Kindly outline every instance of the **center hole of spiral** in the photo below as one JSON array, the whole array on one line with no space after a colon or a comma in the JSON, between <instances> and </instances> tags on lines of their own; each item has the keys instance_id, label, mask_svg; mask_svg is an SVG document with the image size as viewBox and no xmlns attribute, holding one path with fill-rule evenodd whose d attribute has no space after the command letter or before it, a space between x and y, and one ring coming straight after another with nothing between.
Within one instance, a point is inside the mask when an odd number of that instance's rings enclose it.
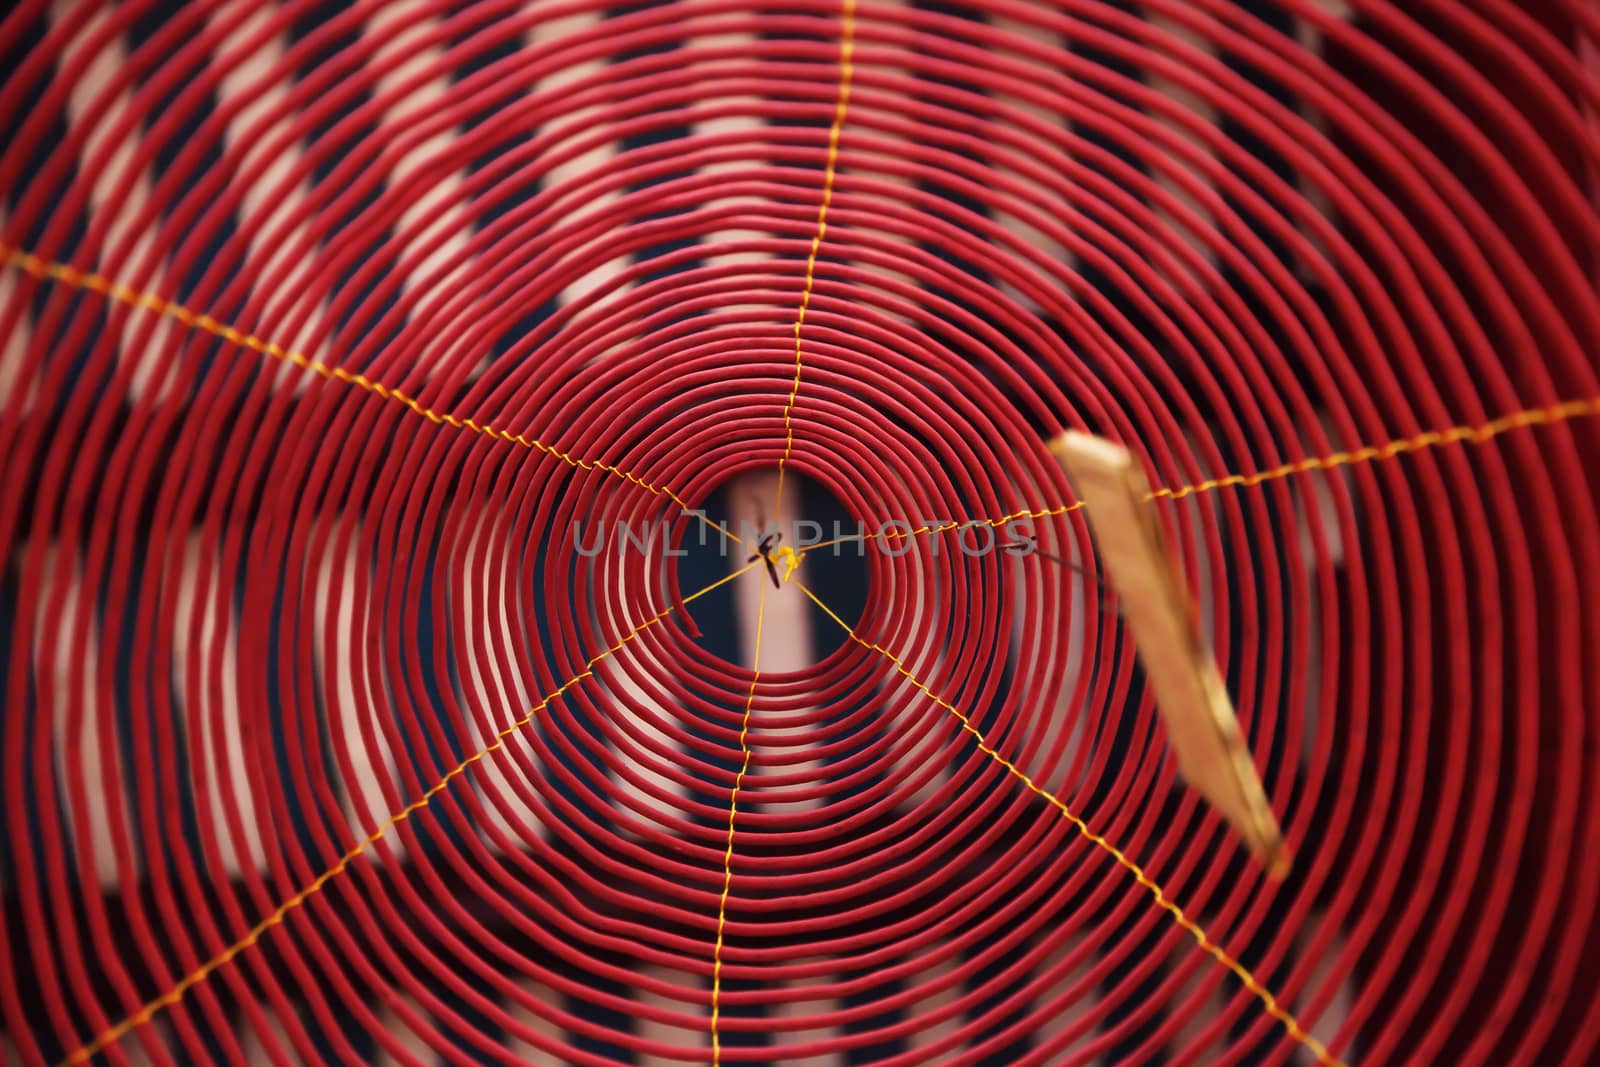
<instances>
[{"instance_id":1,"label":"center hole of spiral","mask_svg":"<svg viewBox=\"0 0 1600 1067\"><path fill-rule=\"evenodd\" d=\"M788 578L798 579L846 624L855 626L865 608L868 582L867 549L857 538L863 530L838 497L818 481L790 470L785 472L780 502L777 469L761 469L738 474L712 491L700 506L709 521L723 526L733 535L722 544L711 531L685 536L686 554L678 560L680 589L699 589L740 568L766 548L751 573L702 598L693 608L702 646L720 658L747 666L752 663L758 614L762 616L761 673L800 670L831 655L850 641L847 631ZM766 586L764 609L761 604L763 582Z\"/></svg>"}]
</instances>

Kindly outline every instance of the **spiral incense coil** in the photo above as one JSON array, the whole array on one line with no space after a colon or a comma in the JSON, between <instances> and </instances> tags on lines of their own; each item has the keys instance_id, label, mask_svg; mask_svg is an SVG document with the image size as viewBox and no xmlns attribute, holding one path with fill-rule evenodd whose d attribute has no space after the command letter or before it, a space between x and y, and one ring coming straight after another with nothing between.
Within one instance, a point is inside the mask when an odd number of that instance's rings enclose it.
<instances>
[{"instance_id":1,"label":"spiral incense coil","mask_svg":"<svg viewBox=\"0 0 1600 1067\"><path fill-rule=\"evenodd\" d=\"M1600 16L1587 0L1192 0L668 2L20 3L0 20L0 646L3 653L0 1055L26 1063L1590 1063L1600 1036L1600 762L1600 192ZM1144 467L1295 867L1275 883L1180 777L1077 499L1046 443L1069 427L1124 442ZM851 521L828 545L723 541L727 487L763 471L801 512L833 506ZM826 652L802 669L760 669L797 637L764 613L799 601ZM761 584L756 651L720 637L737 583Z\"/></svg>"}]
</instances>

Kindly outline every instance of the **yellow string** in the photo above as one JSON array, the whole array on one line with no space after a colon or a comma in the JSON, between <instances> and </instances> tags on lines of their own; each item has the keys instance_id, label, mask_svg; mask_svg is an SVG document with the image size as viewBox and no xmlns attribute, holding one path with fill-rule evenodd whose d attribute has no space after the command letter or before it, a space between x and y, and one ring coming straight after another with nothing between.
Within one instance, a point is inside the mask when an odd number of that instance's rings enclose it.
<instances>
[{"instance_id":1,"label":"yellow string","mask_svg":"<svg viewBox=\"0 0 1600 1067\"><path fill-rule=\"evenodd\" d=\"M795 584L856 643L885 657L905 679L958 720L962 728L975 739L978 749L1059 811L1079 834L1113 857L1118 864L1131 873L1138 884L1150 892L1158 905L1195 939L1199 946L1238 978L1248 990L1263 1003L1268 1014L1281 1023L1293 1038L1311 1051L1320 1063L1329 1067L1348 1067L1342 1061L1333 1056L1319 1040L1304 1030L1299 1023L1255 977L1252 973L1210 938L1200 926L1186 914L1142 868L1108 840L1091 829L1087 823L1052 793L1035 783L1032 777L997 752L963 712L936 694L907 668L900 658L881 645L868 642L800 580L794 580Z\"/></svg>"},{"instance_id":2,"label":"yellow string","mask_svg":"<svg viewBox=\"0 0 1600 1067\"><path fill-rule=\"evenodd\" d=\"M1023 510L993 519L981 519L953 520L935 525L924 525L905 530L893 529L853 535L831 539L807 546L799 555L802 559L811 553L847 542L883 539L902 539L914 536L946 532L969 526L984 526L1001 527L1016 520L1057 516L1072 513L1084 507L1082 501L1038 511Z\"/></svg>"},{"instance_id":3,"label":"yellow string","mask_svg":"<svg viewBox=\"0 0 1600 1067\"><path fill-rule=\"evenodd\" d=\"M1162 498L1175 500L1228 487L1250 487L1299 474L1383 460L1446 445L1465 443L1481 445L1511 430L1600 415L1600 396L1571 400L1542 408L1520 410L1479 425L1459 425L1377 445L1308 458L1253 473L1235 473L1176 488L1160 487L1147 495L1146 500ZM947 532L971 525L1002 527L1015 520L1054 517L1074 512L1084 507L1082 502L1036 510L1023 510L995 518L970 519L923 526L904 531L897 529L837 538L806 547L801 556L848 541L903 538L911 536Z\"/></svg>"},{"instance_id":4,"label":"yellow string","mask_svg":"<svg viewBox=\"0 0 1600 1067\"><path fill-rule=\"evenodd\" d=\"M739 544L744 543L735 535L696 512L671 488L653 484L628 471L604 462L576 457L543 441L448 412L437 411L399 389L338 366L330 365L223 323L208 314L194 312L182 304L148 292L141 292L96 273L85 273L65 263L47 261L31 253L0 243L5 263L43 281L55 281L77 289L95 292L134 308L151 311L263 355L330 379L348 384L400 404L432 422L515 444L547 455L580 470L605 472L670 500Z\"/></svg>"},{"instance_id":5,"label":"yellow string","mask_svg":"<svg viewBox=\"0 0 1600 1067\"><path fill-rule=\"evenodd\" d=\"M62 1060L61 1065L84 1063L135 1028L149 1022L157 1013L181 1000L189 990L256 943L264 933L283 923L288 914L302 905L386 835L389 830L427 806L450 782L489 754L502 748L507 737L528 725L538 713L580 681L592 677L594 667L673 612L672 605L632 629L627 635L586 662L584 670L543 698L522 717L497 733L495 741L457 764L418 799L391 816L362 841L345 853L338 861L255 926L246 935L184 977L166 993L147 1002L138 1010ZM759 564L751 563L682 599L685 604L727 584Z\"/></svg>"},{"instance_id":6,"label":"yellow string","mask_svg":"<svg viewBox=\"0 0 1600 1067\"><path fill-rule=\"evenodd\" d=\"M816 261L827 231L827 217L834 191L841 134L847 116L850 91L854 73L855 0L843 0L838 86L833 120L829 131L826 160L816 226L806 263L802 293L793 329L794 345L794 376L783 413L785 440L784 451L779 461L775 511L781 523L785 472L793 447L792 413L801 383L802 369L802 332L814 287Z\"/></svg>"},{"instance_id":7,"label":"yellow string","mask_svg":"<svg viewBox=\"0 0 1600 1067\"><path fill-rule=\"evenodd\" d=\"M719 902L714 947L713 984L711 1004L711 1034L714 1065L720 1064L721 1049L719 1031L722 957L725 928L727 903L730 895L738 797L751 762L751 750L748 743L748 729L760 674L759 667L764 620L766 584L761 582L759 595L756 633L752 661L752 678L743 715L739 739L742 761L730 795L727 839L723 862L723 882Z\"/></svg>"},{"instance_id":8,"label":"yellow string","mask_svg":"<svg viewBox=\"0 0 1600 1067\"><path fill-rule=\"evenodd\" d=\"M1157 489L1149 496L1177 499L1226 487L1248 487L1302 473L1394 458L1400 455L1456 443L1482 444L1513 429L1558 422L1600 414L1600 396L1563 402L1549 407L1517 411L1476 426L1460 425L1378 445L1306 459L1250 474L1232 474L1175 489Z\"/></svg>"},{"instance_id":9,"label":"yellow string","mask_svg":"<svg viewBox=\"0 0 1600 1067\"><path fill-rule=\"evenodd\" d=\"M802 293L793 329L794 345L794 375L783 412L785 446L779 461L774 511L781 523L786 470L793 446L792 414L801 382L803 365L802 340L804 323L814 287L816 262L826 233L828 211L832 201L842 129L846 118L852 77L855 24L855 0L843 0L839 82L833 120L829 130L827 153L816 225L806 263ZM738 797L751 762L748 731L760 674L760 655L764 623L766 584L760 586L751 681L740 729L741 766L730 794L727 837L723 868L723 883L719 900L715 936L710 1025L714 1067L721 1063L720 1022L721 977L727 906L731 888ZM786 546L768 559L772 562L783 561L785 582L790 578L800 561L794 550Z\"/></svg>"}]
</instances>

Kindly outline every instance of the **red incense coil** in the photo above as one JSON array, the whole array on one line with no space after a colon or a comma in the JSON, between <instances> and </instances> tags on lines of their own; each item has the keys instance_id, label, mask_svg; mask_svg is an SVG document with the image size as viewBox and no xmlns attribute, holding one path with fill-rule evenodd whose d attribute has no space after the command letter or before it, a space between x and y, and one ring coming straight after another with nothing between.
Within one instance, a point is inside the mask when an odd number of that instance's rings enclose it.
<instances>
[{"instance_id":1,"label":"red incense coil","mask_svg":"<svg viewBox=\"0 0 1600 1067\"><path fill-rule=\"evenodd\" d=\"M877 4L353 3L243 3L17 5L0 24L0 193L0 545L5 676L0 1019L19 1060L706 1062L1587 1062L1597 1045L1600 643L1600 291L1600 19L1587 3L1176 0ZM1180 781L1116 614L1049 560L999 551L1023 516L1042 546L1096 569L1087 526L1044 441L1069 426L1124 440L1145 462L1297 866L1274 884ZM663 524L690 555L720 552L685 509L780 459L871 531L857 637L801 672L753 674L702 639L724 607L679 558L622 546L616 530ZM600 555L584 554L574 526L613 532ZM813 550L807 588L837 560Z\"/></svg>"}]
</instances>

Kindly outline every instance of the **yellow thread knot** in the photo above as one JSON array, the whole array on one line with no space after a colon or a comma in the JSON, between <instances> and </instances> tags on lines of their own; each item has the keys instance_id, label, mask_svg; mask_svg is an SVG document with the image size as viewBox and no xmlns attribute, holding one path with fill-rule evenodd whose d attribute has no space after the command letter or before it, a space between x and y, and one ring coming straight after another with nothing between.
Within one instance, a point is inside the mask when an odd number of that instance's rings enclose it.
<instances>
[{"instance_id":1,"label":"yellow thread knot","mask_svg":"<svg viewBox=\"0 0 1600 1067\"><path fill-rule=\"evenodd\" d=\"M780 546L770 557L774 563L782 563L781 580L786 583L797 569L800 564L800 557L792 547L786 546Z\"/></svg>"}]
</instances>

